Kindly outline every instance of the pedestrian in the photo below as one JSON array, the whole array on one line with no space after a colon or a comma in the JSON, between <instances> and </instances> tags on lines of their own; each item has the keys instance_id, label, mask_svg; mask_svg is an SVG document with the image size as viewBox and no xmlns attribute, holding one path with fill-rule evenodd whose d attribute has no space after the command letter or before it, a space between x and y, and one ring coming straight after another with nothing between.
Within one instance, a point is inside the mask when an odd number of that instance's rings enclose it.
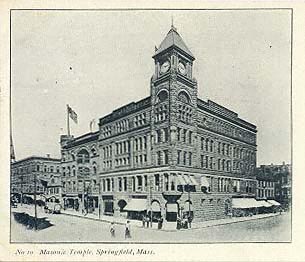
<instances>
[{"instance_id":1,"label":"pedestrian","mask_svg":"<svg viewBox=\"0 0 305 262\"><path fill-rule=\"evenodd\" d=\"M115 227L114 222L111 222L110 229L111 237L114 238L115 236Z\"/></svg>"},{"instance_id":2,"label":"pedestrian","mask_svg":"<svg viewBox=\"0 0 305 262\"><path fill-rule=\"evenodd\" d=\"M160 222L160 229L162 229L163 225L163 217L161 215Z\"/></svg>"},{"instance_id":3,"label":"pedestrian","mask_svg":"<svg viewBox=\"0 0 305 262\"><path fill-rule=\"evenodd\" d=\"M145 223L146 219L144 214L142 217L142 223L143 229L145 227Z\"/></svg>"},{"instance_id":4,"label":"pedestrian","mask_svg":"<svg viewBox=\"0 0 305 262\"><path fill-rule=\"evenodd\" d=\"M131 238L130 225L130 223L128 219L125 225L125 239L130 238Z\"/></svg>"},{"instance_id":5,"label":"pedestrian","mask_svg":"<svg viewBox=\"0 0 305 262\"><path fill-rule=\"evenodd\" d=\"M149 216L146 216L146 226L148 229L150 220Z\"/></svg>"},{"instance_id":6,"label":"pedestrian","mask_svg":"<svg viewBox=\"0 0 305 262\"><path fill-rule=\"evenodd\" d=\"M179 230L181 229L181 219L178 215L177 220L177 228L176 226L177 230Z\"/></svg>"},{"instance_id":7,"label":"pedestrian","mask_svg":"<svg viewBox=\"0 0 305 262\"><path fill-rule=\"evenodd\" d=\"M192 217L189 215L187 219L189 227L190 229L191 227Z\"/></svg>"}]
</instances>

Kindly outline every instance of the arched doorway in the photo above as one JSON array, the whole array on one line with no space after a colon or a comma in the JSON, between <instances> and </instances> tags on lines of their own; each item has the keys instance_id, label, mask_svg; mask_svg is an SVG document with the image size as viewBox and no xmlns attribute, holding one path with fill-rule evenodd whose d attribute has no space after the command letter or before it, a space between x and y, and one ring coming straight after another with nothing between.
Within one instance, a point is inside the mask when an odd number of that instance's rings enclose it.
<instances>
[{"instance_id":1,"label":"arched doorway","mask_svg":"<svg viewBox=\"0 0 305 262\"><path fill-rule=\"evenodd\" d=\"M161 218L161 206L159 202L160 201L155 200L153 201L152 201L151 205L152 217L153 221L158 221L159 218Z\"/></svg>"},{"instance_id":2,"label":"arched doorway","mask_svg":"<svg viewBox=\"0 0 305 262\"><path fill-rule=\"evenodd\" d=\"M166 220L169 221L177 221L178 212L179 208L177 203L176 202L174 203L167 203L166 206Z\"/></svg>"}]
</instances>

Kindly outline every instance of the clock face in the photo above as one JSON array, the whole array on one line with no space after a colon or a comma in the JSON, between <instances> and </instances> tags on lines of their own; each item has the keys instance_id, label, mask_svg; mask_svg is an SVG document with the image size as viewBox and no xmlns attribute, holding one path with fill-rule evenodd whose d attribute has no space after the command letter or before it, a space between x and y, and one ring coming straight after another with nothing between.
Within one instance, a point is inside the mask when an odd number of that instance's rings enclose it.
<instances>
[{"instance_id":1,"label":"clock face","mask_svg":"<svg viewBox=\"0 0 305 262\"><path fill-rule=\"evenodd\" d=\"M178 67L179 72L184 75L185 73L186 75L186 70L185 65L181 62L179 62Z\"/></svg>"},{"instance_id":2,"label":"clock face","mask_svg":"<svg viewBox=\"0 0 305 262\"><path fill-rule=\"evenodd\" d=\"M170 66L170 65L169 61L165 61L161 66L161 73L165 73L169 70Z\"/></svg>"}]
</instances>

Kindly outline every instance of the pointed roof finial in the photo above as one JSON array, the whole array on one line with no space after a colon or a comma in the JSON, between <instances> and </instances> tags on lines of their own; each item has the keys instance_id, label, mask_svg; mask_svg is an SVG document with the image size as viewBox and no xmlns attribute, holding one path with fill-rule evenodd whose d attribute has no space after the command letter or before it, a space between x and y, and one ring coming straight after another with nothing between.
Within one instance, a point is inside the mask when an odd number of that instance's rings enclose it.
<instances>
[{"instance_id":1,"label":"pointed roof finial","mask_svg":"<svg viewBox=\"0 0 305 262\"><path fill-rule=\"evenodd\" d=\"M171 29L175 31L177 30L175 26L174 27L174 23L173 14L171 17Z\"/></svg>"}]
</instances>

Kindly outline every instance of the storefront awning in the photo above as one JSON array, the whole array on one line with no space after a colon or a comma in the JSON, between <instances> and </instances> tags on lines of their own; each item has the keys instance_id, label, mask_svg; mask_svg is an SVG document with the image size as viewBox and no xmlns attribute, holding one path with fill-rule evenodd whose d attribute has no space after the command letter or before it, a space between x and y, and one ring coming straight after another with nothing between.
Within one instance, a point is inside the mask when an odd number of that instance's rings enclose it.
<instances>
[{"instance_id":1,"label":"storefront awning","mask_svg":"<svg viewBox=\"0 0 305 262\"><path fill-rule=\"evenodd\" d=\"M178 212L178 205L174 203L168 203L166 206L166 211L169 212Z\"/></svg>"},{"instance_id":2,"label":"storefront awning","mask_svg":"<svg viewBox=\"0 0 305 262\"><path fill-rule=\"evenodd\" d=\"M201 186L207 187L208 188L209 187L209 183L208 179L204 176L202 176L200 180Z\"/></svg>"},{"instance_id":3,"label":"storefront awning","mask_svg":"<svg viewBox=\"0 0 305 262\"><path fill-rule=\"evenodd\" d=\"M254 208L262 206L258 202L260 201L255 201L257 200L253 198L232 198L232 208L237 208L241 209Z\"/></svg>"},{"instance_id":4,"label":"storefront awning","mask_svg":"<svg viewBox=\"0 0 305 262\"><path fill-rule=\"evenodd\" d=\"M260 207L270 207L273 205L265 200L258 200L260 201L256 201L260 204Z\"/></svg>"},{"instance_id":5,"label":"storefront awning","mask_svg":"<svg viewBox=\"0 0 305 262\"><path fill-rule=\"evenodd\" d=\"M147 210L147 200L145 199L131 199L124 208L124 210L129 211L143 211Z\"/></svg>"},{"instance_id":6,"label":"storefront awning","mask_svg":"<svg viewBox=\"0 0 305 262\"><path fill-rule=\"evenodd\" d=\"M195 186L199 184L197 182L194 177L195 176L183 174L178 174L177 177L177 181L178 185L191 185Z\"/></svg>"},{"instance_id":7,"label":"storefront awning","mask_svg":"<svg viewBox=\"0 0 305 262\"><path fill-rule=\"evenodd\" d=\"M182 175L177 175L177 181L178 185L187 185L187 183L183 177Z\"/></svg>"},{"instance_id":8,"label":"storefront awning","mask_svg":"<svg viewBox=\"0 0 305 262\"><path fill-rule=\"evenodd\" d=\"M267 200L267 202L268 202L274 206L280 206L282 205L278 202L274 200Z\"/></svg>"},{"instance_id":9,"label":"storefront awning","mask_svg":"<svg viewBox=\"0 0 305 262\"><path fill-rule=\"evenodd\" d=\"M196 185L194 186L198 185L198 183L195 178L194 176L190 175L189 178L191 182L191 185Z\"/></svg>"},{"instance_id":10,"label":"storefront awning","mask_svg":"<svg viewBox=\"0 0 305 262\"><path fill-rule=\"evenodd\" d=\"M183 177L186 182L186 184L191 185L192 183L188 175L183 175Z\"/></svg>"}]
</instances>

